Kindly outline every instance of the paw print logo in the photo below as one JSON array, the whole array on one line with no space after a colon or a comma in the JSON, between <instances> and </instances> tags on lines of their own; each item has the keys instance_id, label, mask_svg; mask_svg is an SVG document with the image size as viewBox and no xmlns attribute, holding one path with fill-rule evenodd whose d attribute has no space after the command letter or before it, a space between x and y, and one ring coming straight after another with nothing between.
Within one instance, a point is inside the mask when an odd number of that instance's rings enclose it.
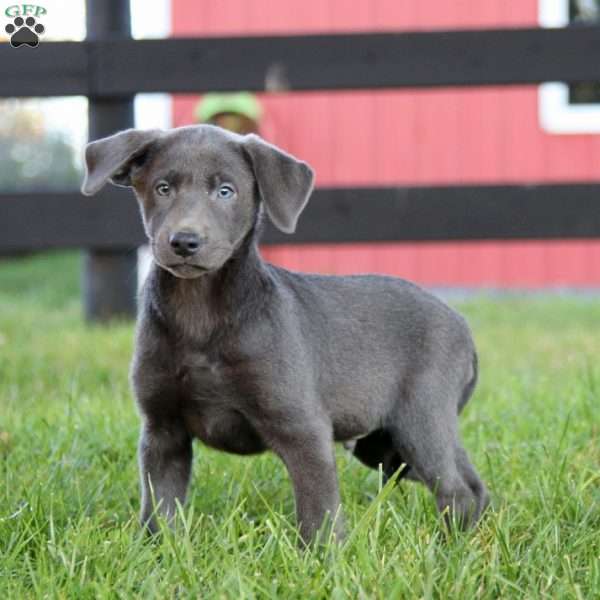
<instances>
[{"instance_id":1,"label":"paw print logo","mask_svg":"<svg viewBox=\"0 0 600 600\"><path fill-rule=\"evenodd\" d=\"M30 16L25 19L19 16L14 19L12 24L6 25L5 29L6 33L10 35L10 42L12 46L16 48L20 46L28 46L33 48L38 46L39 42L39 36L45 32L45 27L40 23L36 23L35 18Z\"/></svg>"}]
</instances>

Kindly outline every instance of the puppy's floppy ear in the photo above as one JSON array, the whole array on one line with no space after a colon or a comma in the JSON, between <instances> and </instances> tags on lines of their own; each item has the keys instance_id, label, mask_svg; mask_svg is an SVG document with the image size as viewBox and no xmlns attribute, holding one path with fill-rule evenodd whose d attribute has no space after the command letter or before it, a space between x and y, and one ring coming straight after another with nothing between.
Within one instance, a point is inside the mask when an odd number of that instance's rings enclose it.
<instances>
[{"instance_id":1,"label":"puppy's floppy ear","mask_svg":"<svg viewBox=\"0 0 600 600\"><path fill-rule=\"evenodd\" d=\"M109 179L114 185L131 186L130 171L133 160L138 157L162 134L162 130L144 130L128 129L111 136L90 143L86 146L85 155L86 172L81 190L84 195L92 195L98 192Z\"/></svg>"},{"instance_id":2,"label":"puppy's floppy ear","mask_svg":"<svg viewBox=\"0 0 600 600\"><path fill-rule=\"evenodd\" d=\"M266 142L254 134L245 136L243 145L251 161L261 197L267 212L273 223L282 231L286 233L291 233L295 231L298 218L305 206L313 189L314 173L310 166Z\"/></svg>"}]
</instances>

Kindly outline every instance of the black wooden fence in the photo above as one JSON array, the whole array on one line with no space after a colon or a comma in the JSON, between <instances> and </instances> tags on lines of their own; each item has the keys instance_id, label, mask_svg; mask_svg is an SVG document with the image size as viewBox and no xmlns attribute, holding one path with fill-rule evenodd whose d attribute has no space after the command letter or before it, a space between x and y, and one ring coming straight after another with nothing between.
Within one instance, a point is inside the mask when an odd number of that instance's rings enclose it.
<instances>
[{"instance_id":1,"label":"black wooden fence","mask_svg":"<svg viewBox=\"0 0 600 600\"><path fill-rule=\"evenodd\" d=\"M148 92L191 93L234 90L271 91L343 90L421 87L532 84L548 81L583 82L600 80L600 27L584 26L573 28L295 36L262 38L131 40L128 0L87 1L88 40L81 42L42 43L36 50L11 48L8 44L0 46L0 97L84 95L90 99L90 138L96 138L133 125L133 95ZM598 182L540 185L426 187L335 188L317 189L293 238L282 235L272 228L267 231L264 243L438 240L590 238L600 237L600 172ZM0 252L63 247L79 247L88 249L84 281L85 304L88 317L96 319L135 311L135 249L144 239L137 208L128 191L111 188L89 200L75 192L0 195Z\"/></svg>"}]
</instances>

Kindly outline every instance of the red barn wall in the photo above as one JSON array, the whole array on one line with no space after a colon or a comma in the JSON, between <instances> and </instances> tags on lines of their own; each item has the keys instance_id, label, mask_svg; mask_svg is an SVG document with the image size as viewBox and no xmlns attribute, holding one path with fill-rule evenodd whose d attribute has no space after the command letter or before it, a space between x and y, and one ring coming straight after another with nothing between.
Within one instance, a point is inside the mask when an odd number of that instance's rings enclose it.
<instances>
[{"instance_id":1,"label":"red barn wall","mask_svg":"<svg viewBox=\"0 0 600 600\"><path fill-rule=\"evenodd\" d=\"M264 136L311 163L317 171L317 185L351 185L486 183L578 181L597 179L600 172L600 135L554 135L543 132L538 123L536 86L499 88L317 93L286 93L259 96L266 112ZM544 287L553 286L597 287L600 282L600 242L589 241L523 242L483 242L286 246L265 248L264 253L270 261L293 269L333 273L380 272L402 276L432 286ZM386 0L352 2L345 0L304 0L300 2L281 0L173 0L173 36L249 35L365 31L390 31L525 26L536 26L538 18L537 0L510 2L503 0L437 0L433 2ZM177 96L174 100L174 125L191 123L198 96Z\"/></svg>"}]
</instances>

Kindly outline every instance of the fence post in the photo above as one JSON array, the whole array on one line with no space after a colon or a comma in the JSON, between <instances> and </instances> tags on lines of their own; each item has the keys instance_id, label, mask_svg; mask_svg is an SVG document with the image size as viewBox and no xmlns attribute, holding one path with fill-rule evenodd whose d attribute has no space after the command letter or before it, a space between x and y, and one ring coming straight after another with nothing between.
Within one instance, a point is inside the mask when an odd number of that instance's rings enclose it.
<instances>
[{"instance_id":1,"label":"fence post","mask_svg":"<svg viewBox=\"0 0 600 600\"><path fill-rule=\"evenodd\" d=\"M116 317L134 317L136 310L137 278L137 252L135 247L108 250L88 248L85 257L82 278L84 311L87 321L104 322ZM86 0L86 20L88 41L131 37L131 21L129 0ZM89 139L93 140L133 126L134 122L133 97L96 98L90 95L88 112L89 126Z\"/></svg>"}]
</instances>

